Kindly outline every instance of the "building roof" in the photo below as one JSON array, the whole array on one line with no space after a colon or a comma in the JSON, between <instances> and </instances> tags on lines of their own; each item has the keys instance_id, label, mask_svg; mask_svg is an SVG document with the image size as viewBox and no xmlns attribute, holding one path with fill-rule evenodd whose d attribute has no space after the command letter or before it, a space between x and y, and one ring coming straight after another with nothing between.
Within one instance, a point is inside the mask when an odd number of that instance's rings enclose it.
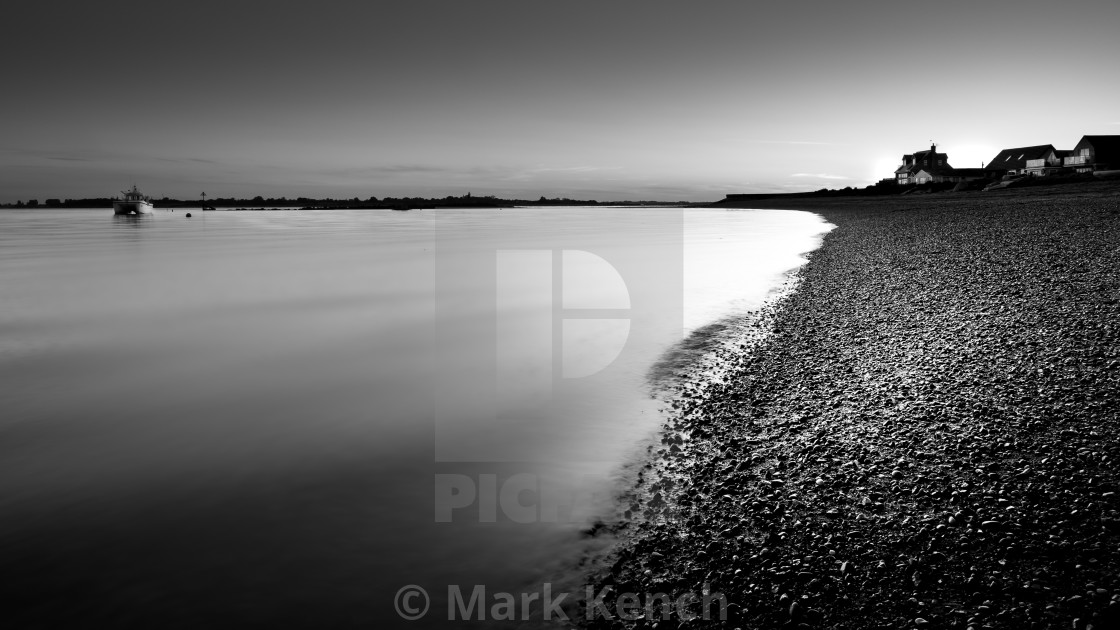
<instances>
[{"instance_id":1,"label":"building roof","mask_svg":"<svg viewBox=\"0 0 1120 630\"><path fill-rule=\"evenodd\" d=\"M1096 155L1096 161L1120 161L1120 135L1109 135L1105 136L1099 135L1085 135L1078 143L1078 147L1087 144L1091 145Z\"/></svg>"},{"instance_id":2,"label":"building roof","mask_svg":"<svg viewBox=\"0 0 1120 630\"><path fill-rule=\"evenodd\" d=\"M1049 144L1005 149L985 165L985 168L992 170L1002 170L1006 171L1026 168L1026 160L1045 158L1049 152L1054 151L1054 147Z\"/></svg>"}]
</instances>

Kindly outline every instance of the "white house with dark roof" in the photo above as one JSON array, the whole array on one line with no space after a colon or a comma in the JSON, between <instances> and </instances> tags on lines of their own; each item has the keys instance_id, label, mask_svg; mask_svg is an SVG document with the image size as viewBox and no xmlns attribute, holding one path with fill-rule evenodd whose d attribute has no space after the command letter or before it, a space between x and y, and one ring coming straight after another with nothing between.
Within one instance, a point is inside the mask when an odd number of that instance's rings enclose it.
<instances>
[{"instance_id":1,"label":"white house with dark roof","mask_svg":"<svg viewBox=\"0 0 1120 630\"><path fill-rule=\"evenodd\" d=\"M903 155L901 165L895 170L895 182L901 185L967 181L986 178L986 173L981 169L955 169L949 164L947 154L936 152L936 145L931 145L929 150Z\"/></svg>"},{"instance_id":2,"label":"white house with dark roof","mask_svg":"<svg viewBox=\"0 0 1120 630\"><path fill-rule=\"evenodd\" d=\"M1023 172L1030 175L1041 176L1049 175L1058 171L1063 168L1063 160L1072 153L1068 150L1058 150L1054 149L1045 154L1043 157L1035 158L1026 160L1025 166Z\"/></svg>"},{"instance_id":3,"label":"white house with dark roof","mask_svg":"<svg viewBox=\"0 0 1120 630\"><path fill-rule=\"evenodd\" d=\"M991 171L1001 171L1007 174L1014 175L1027 173L1028 161L1051 159L1057 153L1052 144L1006 149L1002 150L998 155L986 164L985 168Z\"/></svg>"},{"instance_id":4,"label":"white house with dark roof","mask_svg":"<svg viewBox=\"0 0 1120 630\"><path fill-rule=\"evenodd\" d=\"M1090 172L1120 169L1120 135L1098 136L1085 135L1077 144L1071 152L1063 159L1063 165L1078 172Z\"/></svg>"},{"instance_id":5,"label":"white house with dark roof","mask_svg":"<svg viewBox=\"0 0 1120 630\"><path fill-rule=\"evenodd\" d=\"M901 185L914 184L921 184L945 181L957 181L950 178L953 170L949 164L947 154L943 153L936 153L936 144L932 144L929 150L903 155L902 163L895 171L896 182Z\"/></svg>"}]
</instances>

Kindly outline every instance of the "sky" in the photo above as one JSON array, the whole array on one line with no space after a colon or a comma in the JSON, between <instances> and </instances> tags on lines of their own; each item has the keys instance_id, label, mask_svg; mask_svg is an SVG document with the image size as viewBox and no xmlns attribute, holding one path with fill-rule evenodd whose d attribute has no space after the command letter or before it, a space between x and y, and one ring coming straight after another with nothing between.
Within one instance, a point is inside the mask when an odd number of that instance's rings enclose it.
<instances>
[{"instance_id":1,"label":"sky","mask_svg":"<svg viewBox=\"0 0 1120 630\"><path fill-rule=\"evenodd\" d=\"M937 144L955 167L978 167L1004 148L1042 144L1069 149L1085 134L1120 134L1119 1L1057 2L783 2L642 0L319 2L114 2L91 2L26 2L4 9L6 27L0 42L0 201L111 196L134 183L155 198L242 197L438 197L461 194L613 200L715 201L729 193L776 192L864 186L890 176L903 155Z\"/></svg>"}]
</instances>

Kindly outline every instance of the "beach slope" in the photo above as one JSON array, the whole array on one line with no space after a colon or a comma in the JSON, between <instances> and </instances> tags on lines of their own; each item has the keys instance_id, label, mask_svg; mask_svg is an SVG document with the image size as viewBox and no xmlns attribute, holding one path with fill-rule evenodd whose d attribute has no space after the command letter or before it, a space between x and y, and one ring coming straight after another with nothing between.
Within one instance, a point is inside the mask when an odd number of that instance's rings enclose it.
<instances>
[{"instance_id":1,"label":"beach slope","mask_svg":"<svg viewBox=\"0 0 1120 630\"><path fill-rule=\"evenodd\" d=\"M758 207L792 207L818 212L837 225L801 271L800 285L773 315L771 336L754 348L744 350L727 382L686 384L659 450L655 450L619 531L621 544L592 579L597 594L608 588L602 610L617 610L610 593L721 592L728 602L726 627L759 628L1113 628L1120 603L1120 266L1120 187L1093 183L1049 189L868 199L760 201ZM598 616L590 626L622 626L627 622Z\"/></svg>"}]
</instances>

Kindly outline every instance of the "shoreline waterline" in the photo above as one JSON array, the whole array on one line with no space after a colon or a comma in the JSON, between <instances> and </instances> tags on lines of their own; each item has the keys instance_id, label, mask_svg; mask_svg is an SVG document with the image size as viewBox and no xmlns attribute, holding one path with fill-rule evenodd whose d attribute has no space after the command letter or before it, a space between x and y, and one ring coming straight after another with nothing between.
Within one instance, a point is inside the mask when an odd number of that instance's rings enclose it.
<instances>
[{"instance_id":1,"label":"shoreline waterline","mask_svg":"<svg viewBox=\"0 0 1120 630\"><path fill-rule=\"evenodd\" d=\"M675 451L690 437L677 424L676 410L691 401L706 398L708 389L720 386L742 365L742 359L772 335L775 318L799 286L802 263L783 272L781 282L769 290L761 303L750 309L732 314L694 329L682 340L665 351L649 369L647 378L651 396L659 405L662 422L654 431L638 437L631 454L618 469L611 489L613 498L581 532L583 550L574 559L575 563L548 577L551 586L569 595L562 610L579 625L619 613L609 606L600 614L588 608L585 595L601 594L602 584L588 577L610 569L610 563L617 562L619 550L627 547L629 532L653 523L658 517L648 506L665 507L670 500L668 492L662 498L661 491L681 482L677 471L666 467L662 455ZM815 247L799 253L807 261L820 246L828 232L836 227L825 222ZM541 586L538 581L524 585L524 592L533 592Z\"/></svg>"}]
</instances>

